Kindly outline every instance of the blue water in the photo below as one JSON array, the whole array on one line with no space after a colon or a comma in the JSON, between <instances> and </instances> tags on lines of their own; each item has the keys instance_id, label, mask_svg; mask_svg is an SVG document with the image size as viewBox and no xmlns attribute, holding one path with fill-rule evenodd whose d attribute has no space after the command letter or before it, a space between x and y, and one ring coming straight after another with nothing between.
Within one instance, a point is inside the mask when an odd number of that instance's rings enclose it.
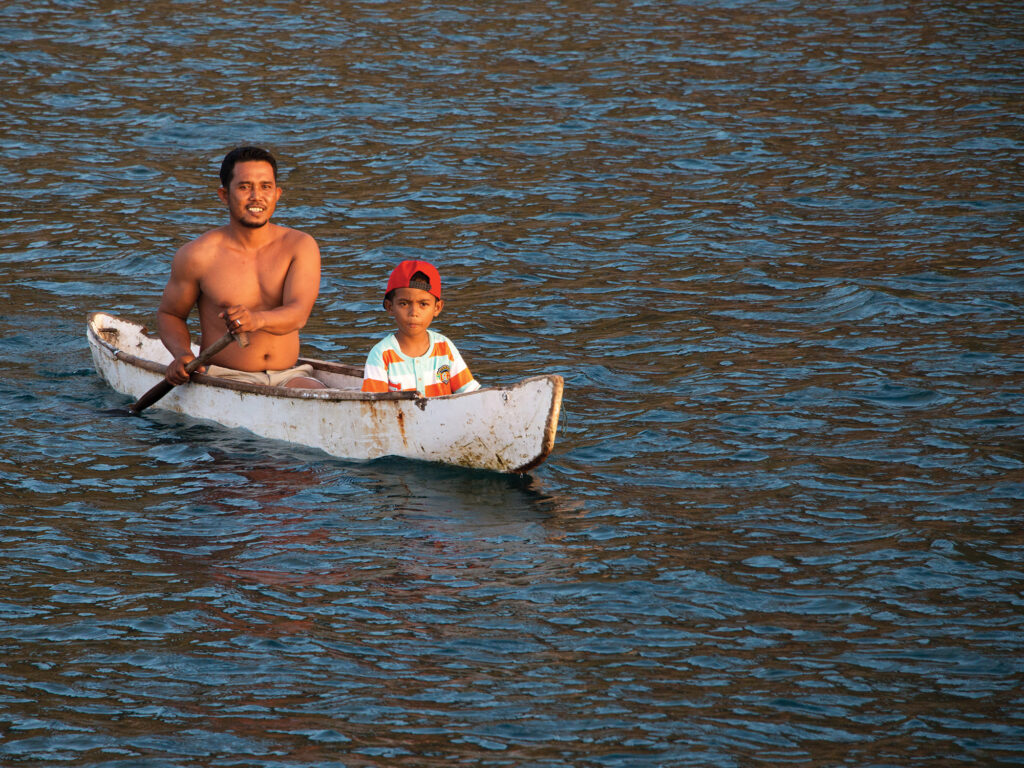
<instances>
[{"instance_id":1,"label":"blue water","mask_svg":"<svg viewBox=\"0 0 1024 768\"><path fill-rule=\"evenodd\" d=\"M0 763L47 766L974 766L1024 763L1024 515L1024 227L1024 12L1016 1L837 4L829 2L433 2L120 4L40 0L0 8L0 223L0 410ZM276 221L314 234L324 255L322 292L303 337L305 354L356 363L389 328L378 300L391 264L410 256L438 263L450 292L437 328L451 336L483 383L506 383L543 371L566 377L564 411L553 456L528 476L514 477L390 459L358 464L154 410L134 419L111 414L126 404L94 372L84 335L86 313L101 308L152 325L173 251L225 217L216 195L218 162L234 144L265 144L279 156L284 190Z\"/></svg>"}]
</instances>

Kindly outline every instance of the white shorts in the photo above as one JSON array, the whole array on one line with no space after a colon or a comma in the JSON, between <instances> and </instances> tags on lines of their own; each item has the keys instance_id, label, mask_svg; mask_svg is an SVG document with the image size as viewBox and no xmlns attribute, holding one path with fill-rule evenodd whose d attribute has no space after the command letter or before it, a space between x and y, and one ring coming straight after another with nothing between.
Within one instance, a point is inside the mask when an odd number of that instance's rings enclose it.
<instances>
[{"instance_id":1,"label":"white shorts","mask_svg":"<svg viewBox=\"0 0 1024 768\"><path fill-rule=\"evenodd\" d=\"M271 386L286 386L291 380L301 377L314 378L312 365L304 364L289 369L260 371L244 371L213 365L207 365L206 374L212 376L229 380Z\"/></svg>"}]
</instances>

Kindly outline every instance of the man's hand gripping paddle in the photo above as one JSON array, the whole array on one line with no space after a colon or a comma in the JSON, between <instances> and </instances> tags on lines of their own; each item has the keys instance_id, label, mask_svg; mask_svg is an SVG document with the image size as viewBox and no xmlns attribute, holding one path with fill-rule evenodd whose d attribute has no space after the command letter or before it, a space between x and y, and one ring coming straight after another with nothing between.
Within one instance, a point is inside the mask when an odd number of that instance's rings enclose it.
<instances>
[{"instance_id":1,"label":"man's hand gripping paddle","mask_svg":"<svg viewBox=\"0 0 1024 768\"><path fill-rule=\"evenodd\" d=\"M203 351L200 355L188 363L185 367L186 372L190 374L200 367L205 365L209 360L236 339L240 346L245 347L248 343L247 334L243 332L237 333L229 332ZM129 413L137 414L159 400L176 386L164 379L153 387L128 408Z\"/></svg>"}]
</instances>

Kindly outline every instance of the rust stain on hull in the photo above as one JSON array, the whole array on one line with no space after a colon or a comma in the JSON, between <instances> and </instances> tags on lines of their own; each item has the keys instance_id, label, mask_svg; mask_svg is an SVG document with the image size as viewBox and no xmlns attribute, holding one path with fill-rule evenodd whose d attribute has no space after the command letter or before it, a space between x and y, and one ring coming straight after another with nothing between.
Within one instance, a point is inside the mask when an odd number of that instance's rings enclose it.
<instances>
[{"instance_id":1,"label":"rust stain on hull","mask_svg":"<svg viewBox=\"0 0 1024 768\"><path fill-rule=\"evenodd\" d=\"M403 445L407 445L407 439L406 434L404 413L399 409L397 411L396 418Z\"/></svg>"}]
</instances>

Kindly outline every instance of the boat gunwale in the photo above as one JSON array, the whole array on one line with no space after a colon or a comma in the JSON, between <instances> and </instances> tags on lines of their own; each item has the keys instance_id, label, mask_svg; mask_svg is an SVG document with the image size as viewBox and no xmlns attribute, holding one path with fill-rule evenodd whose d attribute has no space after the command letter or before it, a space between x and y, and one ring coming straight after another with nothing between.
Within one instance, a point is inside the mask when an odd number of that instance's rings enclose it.
<instances>
[{"instance_id":1,"label":"boat gunwale","mask_svg":"<svg viewBox=\"0 0 1024 768\"><path fill-rule=\"evenodd\" d=\"M484 387L470 392L425 398L415 391L373 393L335 388L313 389L280 387L227 380L201 373L192 373L192 382L215 388L245 392L262 396L324 401L358 401L367 402L390 401L415 401L420 408L425 407L427 401L438 401L467 397L487 391L510 391L535 380L551 380L556 390L555 403L561 403L562 377L555 374L546 374L525 378L507 387ZM152 340L152 335L143 324L122 318L103 311L94 311L88 315L88 328L90 336L109 351L115 359L138 368L163 375L167 366L126 352L105 339L97 327L99 318L106 317L123 324L135 327L137 332ZM351 375L345 368L352 369L358 367L347 364L300 357L298 363L308 363L316 369ZM553 448L554 436L550 427L552 420L549 412L544 444L550 440Z\"/></svg>"}]
</instances>

